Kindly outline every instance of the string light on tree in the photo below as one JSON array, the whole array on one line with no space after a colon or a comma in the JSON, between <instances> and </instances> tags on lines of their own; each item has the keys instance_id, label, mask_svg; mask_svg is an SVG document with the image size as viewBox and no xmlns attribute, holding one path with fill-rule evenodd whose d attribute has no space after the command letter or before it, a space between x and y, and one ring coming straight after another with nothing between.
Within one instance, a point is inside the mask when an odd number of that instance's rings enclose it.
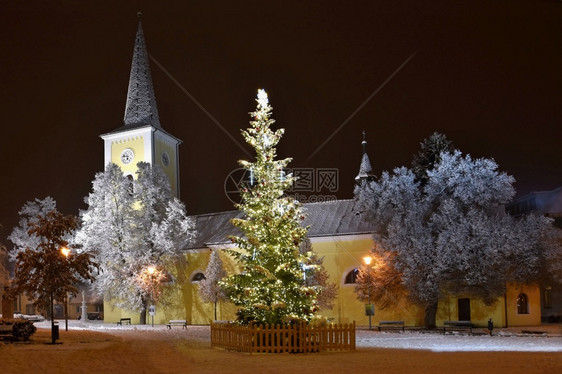
<instances>
[{"instance_id":1,"label":"string light on tree","mask_svg":"<svg viewBox=\"0 0 562 374\"><path fill-rule=\"evenodd\" d=\"M276 160L276 146L284 133L283 129L272 130L271 126L275 122L271 117L272 108L269 104L268 96L264 90L259 90L257 97L257 108L251 115L250 127L241 132L245 139L256 151L256 158L253 162L240 160L240 165L251 173L250 184L241 190L242 202L236 206L245 214L243 219L234 219L230 221L243 232L244 236L235 236L230 238L237 249L229 252L239 262L242 272L228 277L221 283L233 303L239 307L238 318L241 323L295 323L311 320L318 308L316 300L319 291L318 287L305 284L307 266L312 265L310 253L301 253L298 248L306 235L307 229L300 226L304 216L298 203L292 198L284 195L284 191L290 188L295 180L291 173L283 173L291 158Z\"/></svg>"}]
</instances>

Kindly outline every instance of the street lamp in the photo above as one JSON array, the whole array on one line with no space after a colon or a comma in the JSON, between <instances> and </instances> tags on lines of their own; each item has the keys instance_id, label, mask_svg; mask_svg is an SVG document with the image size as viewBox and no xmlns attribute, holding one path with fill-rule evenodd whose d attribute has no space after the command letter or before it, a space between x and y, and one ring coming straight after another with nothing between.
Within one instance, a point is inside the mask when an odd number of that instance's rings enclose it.
<instances>
[{"instance_id":1,"label":"street lamp","mask_svg":"<svg viewBox=\"0 0 562 374\"><path fill-rule=\"evenodd\" d=\"M64 304L65 312L65 331L68 331L68 293L66 293L65 306ZM69 256L71 252L70 249L64 246L62 247L61 247L60 251L64 257L68 260Z\"/></svg>"},{"instance_id":2,"label":"street lamp","mask_svg":"<svg viewBox=\"0 0 562 374\"><path fill-rule=\"evenodd\" d=\"M368 300L368 304L366 308L366 314L368 315L369 319L369 330L373 329L372 328L371 318L374 313L374 308L372 304L371 303L371 288L370 267L369 267L373 259L369 256L364 256L363 260L366 266L367 276L367 280Z\"/></svg>"},{"instance_id":3,"label":"street lamp","mask_svg":"<svg viewBox=\"0 0 562 374\"><path fill-rule=\"evenodd\" d=\"M154 327L154 319L155 309L153 304L154 302L153 287L154 289L154 274L156 270L157 269L153 266L148 266L147 270L150 276L151 286L151 304L149 307L149 314L151 315L152 323L152 327Z\"/></svg>"}]
</instances>

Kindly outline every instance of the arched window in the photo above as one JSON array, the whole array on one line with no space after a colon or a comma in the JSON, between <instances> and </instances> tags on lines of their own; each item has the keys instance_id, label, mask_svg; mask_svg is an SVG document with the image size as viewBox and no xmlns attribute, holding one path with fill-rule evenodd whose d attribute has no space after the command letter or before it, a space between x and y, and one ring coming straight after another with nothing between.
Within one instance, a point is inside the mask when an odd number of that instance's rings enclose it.
<instances>
[{"instance_id":1,"label":"arched window","mask_svg":"<svg viewBox=\"0 0 562 374\"><path fill-rule=\"evenodd\" d=\"M359 275L359 271L357 268L352 270L346 275L345 279L344 284L355 284L357 279L358 273Z\"/></svg>"},{"instance_id":2,"label":"arched window","mask_svg":"<svg viewBox=\"0 0 562 374\"><path fill-rule=\"evenodd\" d=\"M133 195L134 191L134 178L132 174L127 174L126 177L129 183L127 188L130 195Z\"/></svg>"},{"instance_id":3,"label":"arched window","mask_svg":"<svg viewBox=\"0 0 562 374\"><path fill-rule=\"evenodd\" d=\"M529 314L528 303L528 299L526 294L522 293L518 295L517 300L517 313L520 314Z\"/></svg>"},{"instance_id":4,"label":"arched window","mask_svg":"<svg viewBox=\"0 0 562 374\"><path fill-rule=\"evenodd\" d=\"M203 272L198 272L194 274L191 280L191 282L199 282L207 278L205 276Z\"/></svg>"}]
</instances>

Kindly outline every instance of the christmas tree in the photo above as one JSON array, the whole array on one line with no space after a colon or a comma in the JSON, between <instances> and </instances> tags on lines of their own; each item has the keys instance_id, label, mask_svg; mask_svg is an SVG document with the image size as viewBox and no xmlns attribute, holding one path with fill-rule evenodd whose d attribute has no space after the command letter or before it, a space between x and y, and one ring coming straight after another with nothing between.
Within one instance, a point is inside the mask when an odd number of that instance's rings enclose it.
<instances>
[{"instance_id":1,"label":"christmas tree","mask_svg":"<svg viewBox=\"0 0 562 374\"><path fill-rule=\"evenodd\" d=\"M247 170L250 176L249 180L242 190L242 203L236 206L245 213L244 219L233 219L232 224L240 229L244 235L230 237L237 250L229 251L240 265L241 273L226 278L222 283L231 301L239 307L238 320L243 323L291 324L310 321L318 308L316 300L318 287L306 285L306 273L315 267L311 260L312 252L301 253L298 248L306 235L308 229L300 226L304 216L296 200L283 194L292 184L295 178L290 174L285 174L284 170L291 159L276 160L276 146L284 133L284 129L272 130L271 126L275 121L270 118L272 110L265 90L258 90L257 110L251 113L253 119L250 123L251 127L242 132L245 139L256 151L256 162L240 161L241 166Z\"/></svg>"}]
</instances>

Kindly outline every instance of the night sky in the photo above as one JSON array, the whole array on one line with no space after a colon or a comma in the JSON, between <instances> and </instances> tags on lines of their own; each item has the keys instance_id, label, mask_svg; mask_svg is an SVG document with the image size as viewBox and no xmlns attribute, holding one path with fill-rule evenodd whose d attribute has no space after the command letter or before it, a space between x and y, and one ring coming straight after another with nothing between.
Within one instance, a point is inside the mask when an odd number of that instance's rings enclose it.
<instances>
[{"instance_id":1,"label":"night sky","mask_svg":"<svg viewBox=\"0 0 562 374\"><path fill-rule=\"evenodd\" d=\"M0 100L3 135L0 152L5 168L0 186L1 243L17 222L17 212L26 201L52 195L62 213L75 214L86 207L82 199L89 193L95 173L103 170L103 142L98 136L122 126L138 9L143 10L143 26L149 54L171 74L173 80L151 61L151 69L162 128L181 139L181 197L191 214L234 209L222 190L225 178L251 150L243 141L239 129L247 127L258 88L267 89L278 126L287 129L279 147L279 157L293 157L292 168L334 168L339 170L338 198L350 198L361 157L362 130L367 132L368 150L375 173L409 164L421 141L435 131L444 132L457 148L476 157L494 157L502 170L516 177L517 194L553 189L562 184L562 1L473 0L267 1L50 1L4 1L0 8ZM179 83L215 119L213 120L178 87ZM221 128L243 145L245 152Z\"/></svg>"}]
</instances>

